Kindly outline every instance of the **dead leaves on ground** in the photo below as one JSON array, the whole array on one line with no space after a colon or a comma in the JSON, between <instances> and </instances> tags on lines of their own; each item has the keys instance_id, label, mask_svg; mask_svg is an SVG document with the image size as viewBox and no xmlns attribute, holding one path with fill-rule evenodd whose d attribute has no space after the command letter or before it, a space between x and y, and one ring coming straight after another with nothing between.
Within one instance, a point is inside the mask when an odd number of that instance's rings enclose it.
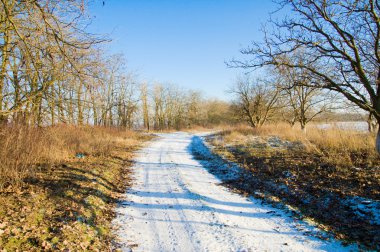
<instances>
[{"instance_id":1,"label":"dead leaves on ground","mask_svg":"<svg viewBox=\"0 0 380 252\"><path fill-rule=\"evenodd\" d=\"M123 149L114 149L111 156L90 156L80 160L74 159L62 165L58 165L46 170L41 170L37 176L25 182L22 188L8 188L6 192L0 192L0 251L54 251L58 250L65 251L107 251L111 249L112 238L110 222L114 216L113 207L118 198L125 189L129 180L127 167L131 159L131 151L127 152Z\"/></svg>"}]
</instances>

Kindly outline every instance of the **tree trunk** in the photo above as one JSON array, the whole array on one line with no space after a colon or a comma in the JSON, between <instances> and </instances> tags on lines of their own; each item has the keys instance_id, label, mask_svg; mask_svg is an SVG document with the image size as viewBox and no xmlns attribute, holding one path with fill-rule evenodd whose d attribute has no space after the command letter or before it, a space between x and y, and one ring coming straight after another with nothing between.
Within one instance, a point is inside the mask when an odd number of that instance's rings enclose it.
<instances>
[{"instance_id":1,"label":"tree trunk","mask_svg":"<svg viewBox=\"0 0 380 252\"><path fill-rule=\"evenodd\" d=\"M368 130L369 132L373 132L374 130L373 125L371 121L367 121L368 126Z\"/></svg>"},{"instance_id":2,"label":"tree trunk","mask_svg":"<svg viewBox=\"0 0 380 252\"><path fill-rule=\"evenodd\" d=\"M282 115L284 121L285 120L288 124L289 122L290 127L293 128L297 120L297 118L295 117L290 118L292 119L286 119L284 115Z\"/></svg>"},{"instance_id":3,"label":"tree trunk","mask_svg":"<svg viewBox=\"0 0 380 252\"><path fill-rule=\"evenodd\" d=\"M46 98L48 101L48 105L50 110L51 118L51 124L52 126L55 125L55 110L56 106L55 101L56 99L54 91L54 86L51 86L50 89L50 95Z\"/></svg>"},{"instance_id":4,"label":"tree trunk","mask_svg":"<svg viewBox=\"0 0 380 252\"><path fill-rule=\"evenodd\" d=\"M13 73L13 77L14 95L14 106L17 107L18 107L20 100L20 80L18 74L18 69L16 64L16 60L14 60L13 69L12 68ZM19 123L20 119L19 116L20 116L20 112L18 111L14 113L13 120L18 123Z\"/></svg>"},{"instance_id":5,"label":"tree trunk","mask_svg":"<svg viewBox=\"0 0 380 252\"><path fill-rule=\"evenodd\" d=\"M35 123L34 124L39 127L43 126L42 125L42 121L43 117L42 112L43 114L42 107L42 94L38 94L38 95L35 100L33 104L34 108Z\"/></svg>"},{"instance_id":6,"label":"tree trunk","mask_svg":"<svg viewBox=\"0 0 380 252\"><path fill-rule=\"evenodd\" d=\"M376 150L380 155L380 126L377 133L376 142Z\"/></svg>"},{"instance_id":7,"label":"tree trunk","mask_svg":"<svg viewBox=\"0 0 380 252\"><path fill-rule=\"evenodd\" d=\"M305 134L306 132L306 123L301 121L300 123L301 127L301 129Z\"/></svg>"},{"instance_id":8,"label":"tree trunk","mask_svg":"<svg viewBox=\"0 0 380 252\"><path fill-rule=\"evenodd\" d=\"M248 113L249 123L252 128L256 128L256 124L253 118L253 116L252 116L249 114Z\"/></svg>"},{"instance_id":9,"label":"tree trunk","mask_svg":"<svg viewBox=\"0 0 380 252\"><path fill-rule=\"evenodd\" d=\"M82 84L79 84L79 86L77 92L77 105L78 115L77 122L79 125L83 125L84 119L83 113L82 98Z\"/></svg>"},{"instance_id":10,"label":"tree trunk","mask_svg":"<svg viewBox=\"0 0 380 252\"><path fill-rule=\"evenodd\" d=\"M380 155L380 126L379 126L377 130L376 141L375 146L377 153L379 153ZM380 125L380 121L380 117L374 115L375 118L378 125Z\"/></svg>"},{"instance_id":11,"label":"tree trunk","mask_svg":"<svg viewBox=\"0 0 380 252\"><path fill-rule=\"evenodd\" d=\"M367 119L368 131L370 132L374 132L376 130L377 124L377 123L372 113L369 113L369 115Z\"/></svg>"},{"instance_id":12,"label":"tree trunk","mask_svg":"<svg viewBox=\"0 0 380 252\"><path fill-rule=\"evenodd\" d=\"M147 98L148 96L148 92L146 84L143 84L140 91L141 93L142 106L143 112L143 120L144 128L148 131L150 130L149 117L148 102Z\"/></svg>"},{"instance_id":13,"label":"tree trunk","mask_svg":"<svg viewBox=\"0 0 380 252\"><path fill-rule=\"evenodd\" d=\"M8 60L8 45L9 39L8 22L5 22L5 29L4 27L5 32L3 34L3 42L1 58L2 62L1 61L0 78L0 111L3 110L3 90L5 86L6 79L6 75ZM0 123L2 123L6 121L6 116L1 114L0 115Z\"/></svg>"},{"instance_id":14,"label":"tree trunk","mask_svg":"<svg viewBox=\"0 0 380 252\"><path fill-rule=\"evenodd\" d=\"M63 101L63 95L61 85L62 87L63 83L58 83L57 96L58 96L57 101L57 110L58 122L62 122L66 123L64 108Z\"/></svg>"}]
</instances>

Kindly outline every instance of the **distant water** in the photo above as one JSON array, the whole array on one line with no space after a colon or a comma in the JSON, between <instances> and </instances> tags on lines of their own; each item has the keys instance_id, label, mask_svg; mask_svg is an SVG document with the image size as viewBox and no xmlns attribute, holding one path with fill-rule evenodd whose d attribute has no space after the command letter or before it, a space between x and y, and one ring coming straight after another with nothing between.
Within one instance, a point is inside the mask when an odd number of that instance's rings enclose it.
<instances>
[{"instance_id":1,"label":"distant water","mask_svg":"<svg viewBox=\"0 0 380 252\"><path fill-rule=\"evenodd\" d=\"M363 121L359 121L355 122L338 122L326 123L318 124L315 126L321 129L336 128L344 130L353 130L364 131L368 131L368 126L367 122Z\"/></svg>"}]
</instances>

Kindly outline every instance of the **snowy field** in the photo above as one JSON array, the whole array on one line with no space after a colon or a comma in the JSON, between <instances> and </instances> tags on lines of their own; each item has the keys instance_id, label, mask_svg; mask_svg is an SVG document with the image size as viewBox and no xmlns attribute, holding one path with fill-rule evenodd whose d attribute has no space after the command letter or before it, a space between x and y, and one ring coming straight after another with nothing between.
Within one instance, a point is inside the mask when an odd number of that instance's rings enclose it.
<instances>
[{"instance_id":1,"label":"snowy field","mask_svg":"<svg viewBox=\"0 0 380 252\"><path fill-rule=\"evenodd\" d=\"M258 200L251 198L247 198L232 192L220 185L220 181L214 176L193 157L190 146L192 142L193 135L186 133L161 134L137 154L133 168L133 174L134 182L130 190L126 192L125 199L117 208L117 216L113 223L116 228L116 234L122 247L123 251L349 251L350 247L345 247L335 240L321 240L309 234L315 232L316 228L291 217L282 210L263 204Z\"/></svg>"},{"instance_id":2,"label":"snowy field","mask_svg":"<svg viewBox=\"0 0 380 252\"><path fill-rule=\"evenodd\" d=\"M315 126L321 129L336 128L344 130L353 130L364 131L368 131L368 126L367 122L363 121L358 121L354 122L342 122L326 123L316 124Z\"/></svg>"}]
</instances>

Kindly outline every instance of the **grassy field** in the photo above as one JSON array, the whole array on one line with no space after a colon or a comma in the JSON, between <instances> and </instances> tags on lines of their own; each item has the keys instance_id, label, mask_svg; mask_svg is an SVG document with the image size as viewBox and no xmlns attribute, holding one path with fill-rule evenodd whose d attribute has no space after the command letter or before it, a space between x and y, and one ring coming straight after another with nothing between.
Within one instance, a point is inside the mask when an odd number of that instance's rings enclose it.
<instances>
[{"instance_id":1,"label":"grassy field","mask_svg":"<svg viewBox=\"0 0 380 252\"><path fill-rule=\"evenodd\" d=\"M1 141L0 158L0 250L13 251L17 250L23 251L57 250L76 251L90 250L95 251L110 251L112 244L112 236L110 222L114 215L113 208L117 200L125 190L130 180L128 168L131 162L132 154L150 136L144 136L135 132L108 128L59 126L39 129L20 126L0 128L0 137Z\"/></svg>"},{"instance_id":2,"label":"grassy field","mask_svg":"<svg viewBox=\"0 0 380 252\"><path fill-rule=\"evenodd\" d=\"M296 128L292 128L284 124L262 126L256 129L245 127L238 127L225 130L209 138L209 142L214 147L214 151L225 158L240 164L244 169L246 176L237 181L227 181L226 184L245 193L275 197L300 210L304 216L318 222L323 229L333 231L337 237L362 244L373 248L379 245L380 220L376 213L379 209L380 191L380 159L374 148L375 135L365 132L341 130L334 128L323 130L316 127L309 127L306 133Z\"/></svg>"}]
</instances>

